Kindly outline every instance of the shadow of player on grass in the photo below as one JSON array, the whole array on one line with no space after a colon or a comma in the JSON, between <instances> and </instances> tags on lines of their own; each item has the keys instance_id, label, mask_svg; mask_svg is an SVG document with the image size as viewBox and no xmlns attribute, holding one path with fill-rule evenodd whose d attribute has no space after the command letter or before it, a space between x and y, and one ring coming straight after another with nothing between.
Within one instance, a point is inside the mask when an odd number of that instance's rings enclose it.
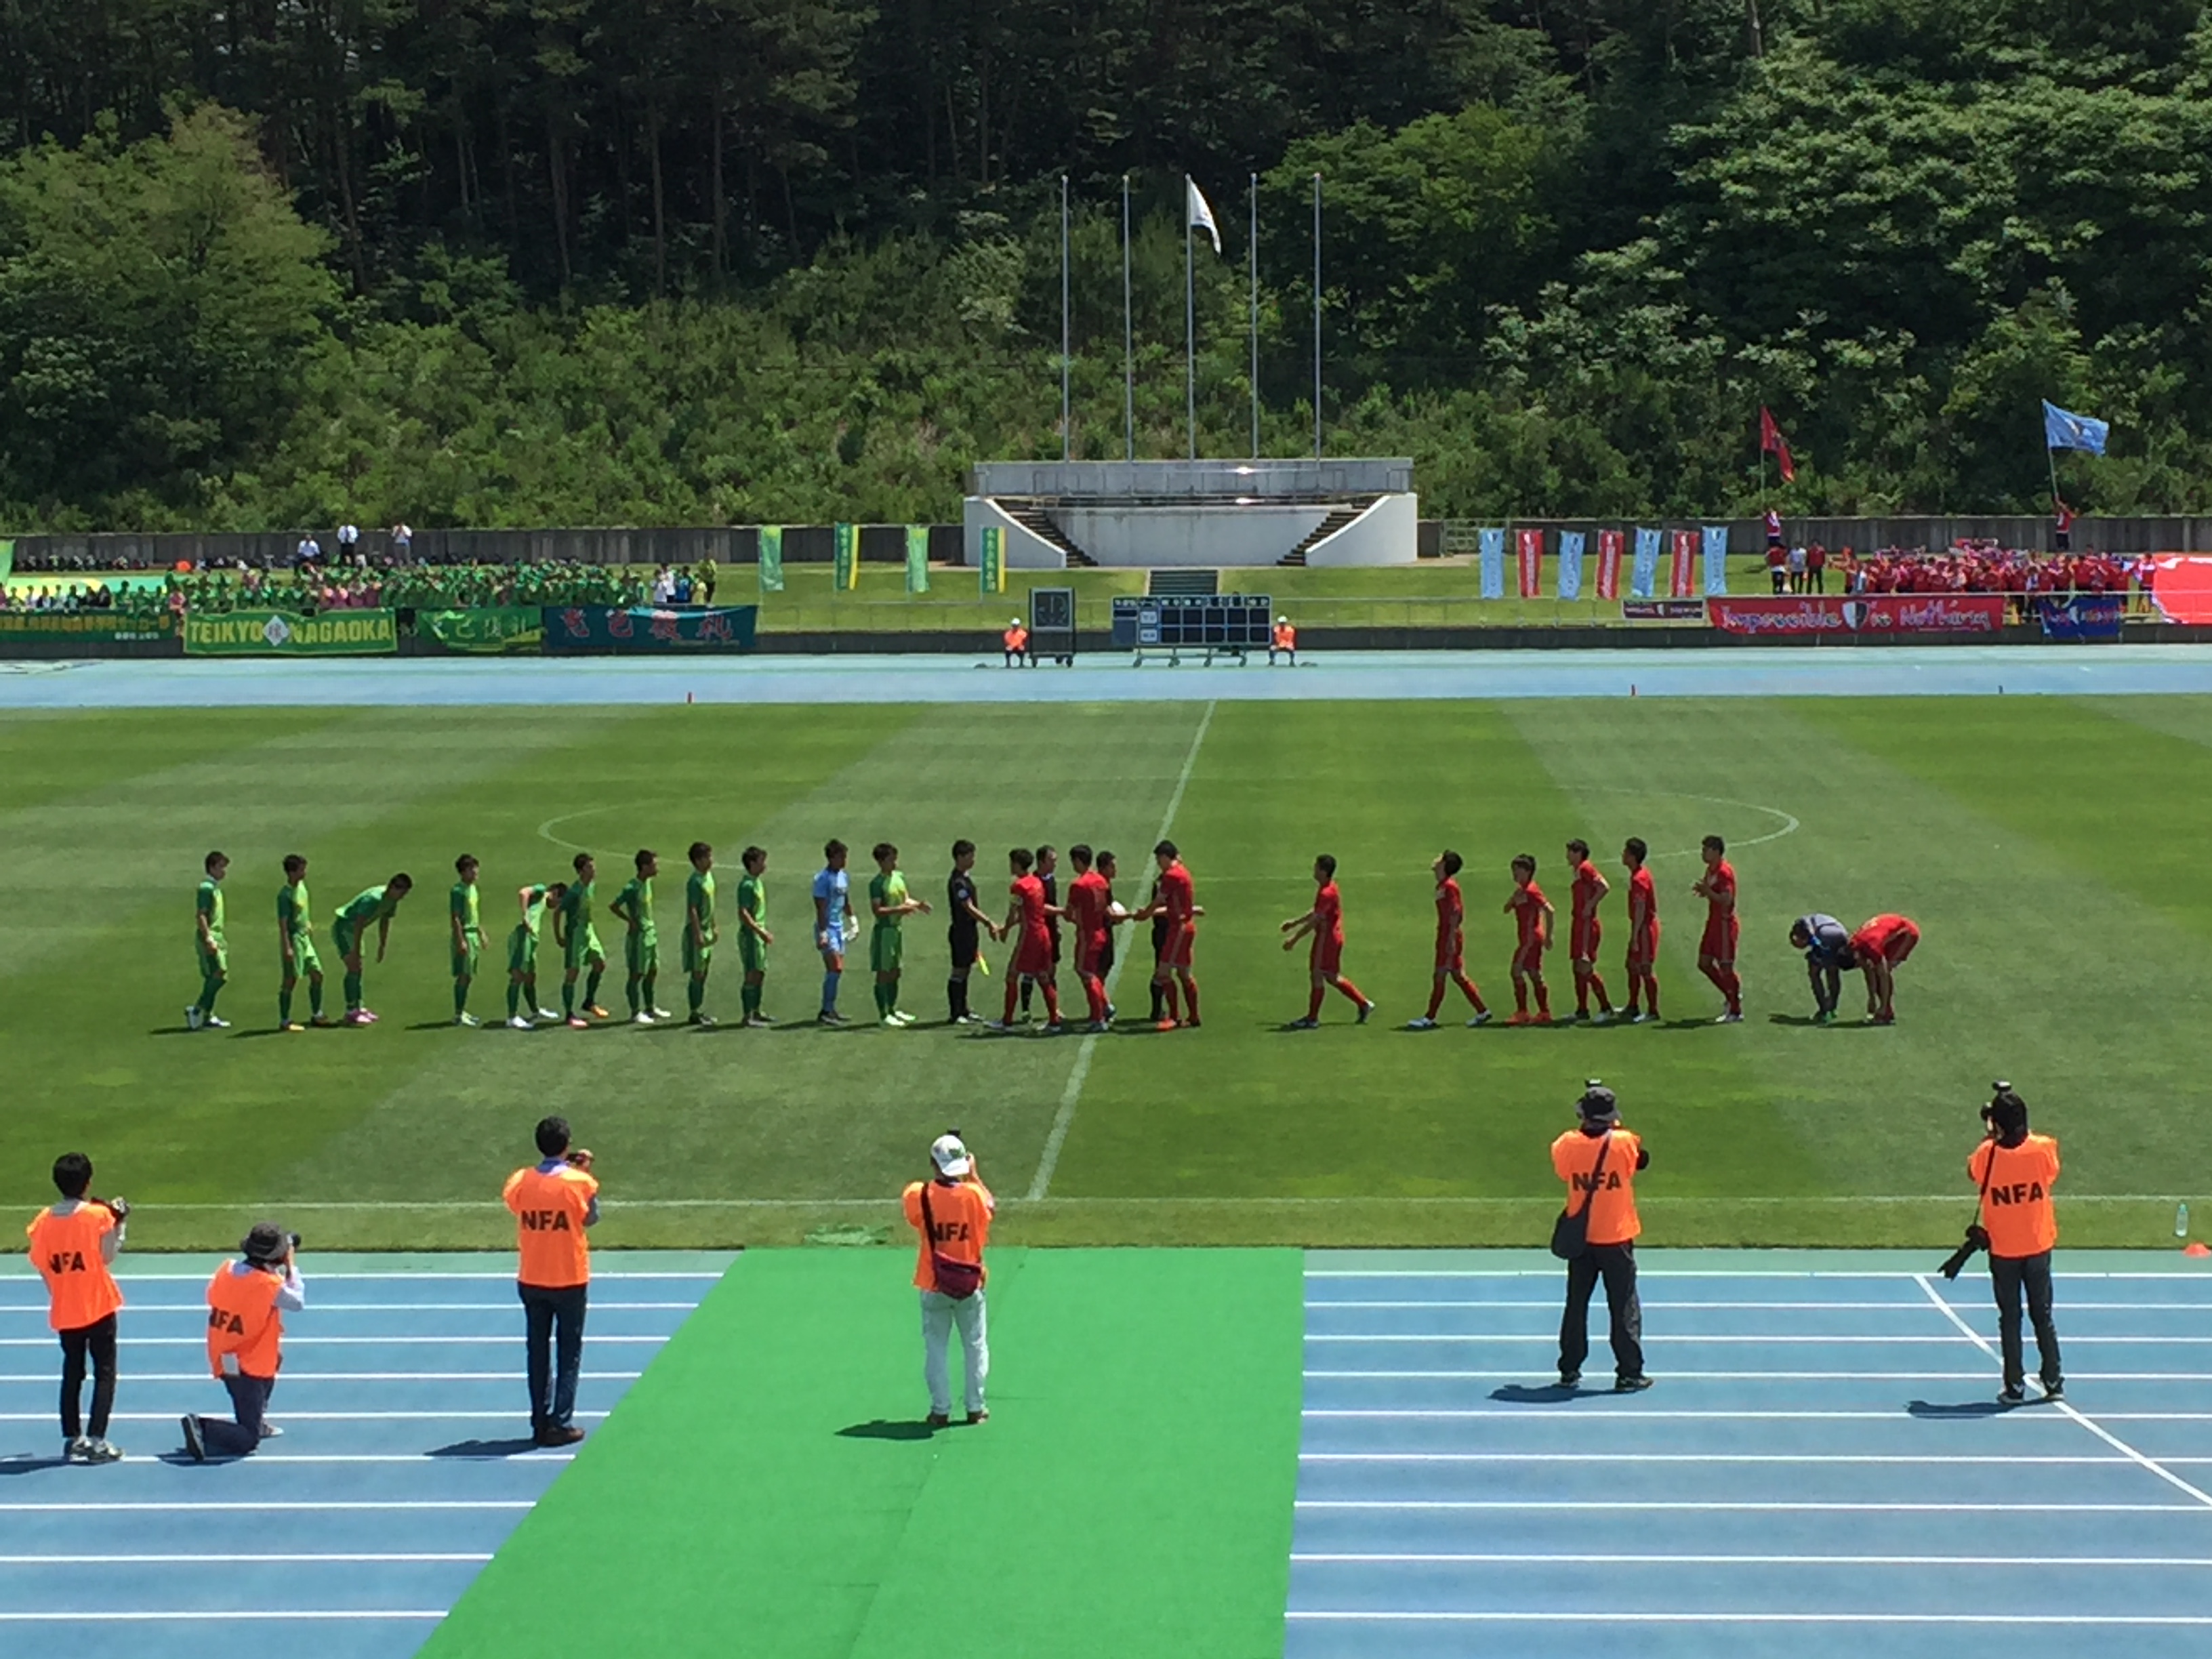
<instances>
[{"instance_id":1,"label":"shadow of player on grass","mask_svg":"<svg viewBox=\"0 0 2212 1659\"><path fill-rule=\"evenodd\" d=\"M838 1437L895 1441L915 1441L930 1439L934 1431L927 1422L921 1420L890 1420L880 1419L850 1425L836 1431Z\"/></svg>"}]
</instances>

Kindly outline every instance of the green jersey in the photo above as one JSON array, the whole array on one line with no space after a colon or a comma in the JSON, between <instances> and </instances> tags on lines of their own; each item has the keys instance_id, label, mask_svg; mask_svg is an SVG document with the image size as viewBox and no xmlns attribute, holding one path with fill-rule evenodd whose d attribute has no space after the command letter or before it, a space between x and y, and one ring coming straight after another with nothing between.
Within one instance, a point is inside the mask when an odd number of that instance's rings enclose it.
<instances>
[{"instance_id":1,"label":"green jersey","mask_svg":"<svg viewBox=\"0 0 2212 1659\"><path fill-rule=\"evenodd\" d=\"M695 871L686 883L687 915L685 937L688 941L692 936L692 927L695 918L699 939L711 945L716 939L714 920L716 886L712 870L705 872Z\"/></svg>"},{"instance_id":2,"label":"green jersey","mask_svg":"<svg viewBox=\"0 0 2212 1659\"><path fill-rule=\"evenodd\" d=\"M523 908L520 929L533 941L538 938L548 897L548 889L543 885L533 885L528 890L528 896Z\"/></svg>"},{"instance_id":3,"label":"green jersey","mask_svg":"<svg viewBox=\"0 0 2212 1659\"><path fill-rule=\"evenodd\" d=\"M289 884L280 889L276 902L277 917L288 933L295 939L307 938L312 932L309 891L303 880Z\"/></svg>"},{"instance_id":4,"label":"green jersey","mask_svg":"<svg viewBox=\"0 0 2212 1659\"><path fill-rule=\"evenodd\" d=\"M451 916L459 923L465 936L480 936L479 896L477 884L473 882L457 882L451 890L449 905Z\"/></svg>"},{"instance_id":5,"label":"green jersey","mask_svg":"<svg viewBox=\"0 0 2212 1659\"><path fill-rule=\"evenodd\" d=\"M563 937L572 939L580 939L593 929L594 883L578 881L570 884L560 902L558 911Z\"/></svg>"},{"instance_id":6,"label":"green jersey","mask_svg":"<svg viewBox=\"0 0 2212 1659\"><path fill-rule=\"evenodd\" d=\"M224 900L220 884L213 878L207 878L199 884L196 894L196 915L205 919L208 937L218 948L224 941ZM196 924L195 933L197 938L198 930Z\"/></svg>"},{"instance_id":7,"label":"green jersey","mask_svg":"<svg viewBox=\"0 0 2212 1659\"><path fill-rule=\"evenodd\" d=\"M635 876L620 891L610 908L612 912L624 918L631 932L647 940L656 939L657 933L653 913L651 878Z\"/></svg>"},{"instance_id":8,"label":"green jersey","mask_svg":"<svg viewBox=\"0 0 2212 1659\"><path fill-rule=\"evenodd\" d=\"M908 890L903 873L895 869L888 874L879 874L870 881L868 891L872 912L876 927L898 928L904 919L902 914L874 914L878 904L894 912L908 900Z\"/></svg>"},{"instance_id":9,"label":"green jersey","mask_svg":"<svg viewBox=\"0 0 2212 1659\"><path fill-rule=\"evenodd\" d=\"M765 909L765 892L763 878L747 874L740 882L738 890L737 906L741 916L750 918L756 923L764 927ZM750 929L743 929L747 935L756 937Z\"/></svg>"},{"instance_id":10,"label":"green jersey","mask_svg":"<svg viewBox=\"0 0 2212 1659\"><path fill-rule=\"evenodd\" d=\"M383 917L388 917L396 908L397 898L387 901L388 888L385 885L378 885L364 890L337 911L337 919L356 929Z\"/></svg>"}]
</instances>

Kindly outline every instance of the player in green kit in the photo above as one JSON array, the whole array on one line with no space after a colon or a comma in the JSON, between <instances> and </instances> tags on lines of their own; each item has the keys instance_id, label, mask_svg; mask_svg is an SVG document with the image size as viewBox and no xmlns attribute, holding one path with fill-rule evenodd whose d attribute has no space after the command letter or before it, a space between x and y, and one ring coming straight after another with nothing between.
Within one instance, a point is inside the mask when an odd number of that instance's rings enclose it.
<instances>
[{"instance_id":1,"label":"player in green kit","mask_svg":"<svg viewBox=\"0 0 2212 1659\"><path fill-rule=\"evenodd\" d=\"M657 928L653 914L652 881L658 872L657 853L641 848L635 856L635 874L610 904L610 912L625 921L626 995L634 1024L648 1025L670 1017L666 1011L658 1009L653 1000L657 973Z\"/></svg>"},{"instance_id":2,"label":"player in green kit","mask_svg":"<svg viewBox=\"0 0 2212 1659\"><path fill-rule=\"evenodd\" d=\"M879 872L868 884L869 906L874 920L870 943L871 964L875 975L875 996L881 1025L901 1029L915 1023L915 1017L896 1008L902 959L902 921L907 915L929 913L928 902L910 897L904 875L896 868L897 849L891 842L878 843L872 851Z\"/></svg>"},{"instance_id":3,"label":"player in green kit","mask_svg":"<svg viewBox=\"0 0 2212 1659\"><path fill-rule=\"evenodd\" d=\"M465 854L456 860L455 867L459 879L449 892L449 925L452 934L452 964L453 979L454 1024L457 1027L476 1028L482 1023L466 1011L469 991L478 968L483 945L477 878L480 863L475 856Z\"/></svg>"},{"instance_id":4,"label":"player in green kit","mask_svg":"<svg viewBox=\"0 0 2212 1659\"><path fill-rule=\"evenodd\" d=\"M307 979L313 1024L321 1026L331 1024L324 1011L324 976L313 939L309 894L305 880L308 860L296 854L287 856L283 862L286 882L277 896L276 908L280 939L281 982L279 999L280 1030L295 1033L307 1029L292 1018L294 994L300 977Z\"/></svg>"},{"instance_id":5,"label":"player in green kit","mask_svg":"<svg viewBox=\"0 0 2212 1659\"><path fill-rule=\"evenodd\" d=\"M702 1008L716 933L714 915L716 889L713 872L713 849L708 843L696 841L688 850L692 872L686 884L684 926L682 947L684 965L688 976L687 990L690 1024L711 1027L716 1023Z\"/></svg>"},{"instance_id":6,"label":"player in green kit","mask_svg":"<svg viewBox=\"0 0 2212 1659\"><path fill-rule=\"evenodd\" d=\"M740 856L744 874L738 889L738 939L739 960L743 972L742 1004L744 1025L756 1029L771 1027L775 1022L762 1011L769 949L774 938L765 925L765 896L763 878L769 854L758 846L748 846Z\"/></svg>"},{"instance_id":7,"label":"player in green kit","mask_svg":"<svg viewBox=\"0 0 2212 1659\"><path fill-rule=\"evenodd\" d=\"M596 865L589 853L579 853L573 861L575 878L554 910L555 942L563 951L564 970L562 1012L570 1029L586 1029L586 1017L605 1019L608 1012L597 1003L597 994L605 967L606 957L592 921ZM589 972L584 992L584 1006L580 1015L575 1004L578 975L588 965Z\"/></svg>"},{"instance_id":8,"label":"player in green kit","mask_svg":"<svg viewBox=\"0 0 2212 1659\"><path fill-rule=\"evenodd\" d=\"M556 883L550 885L527 885L516 891L522 919L508 935L507 1026L516 1030L532 1030L533 1020L520 1011L526 1005L537 1018L550 1020L560 1017L538 1004L537 953L542 921L549 901L557 906L568 890L566 884Z\"/></svg>"},{"instance_id":9,"label":"player in green kit","mask_svg":"<svg viewBox=\"0 0 2212 1659\"><path fill-rule=\"evenodd\" d=\"M229 1024L214 1014L216 999L227 980L227 946L224 930L224 902L221 886L229 861L221 851L211 851L203 862L205 874L196 892L195 946L201 985L197 1000L185 1010L187 1029L195 1031L204 1029L227 1029Z\"/></svg>"},{"instance_id":10,"label":"player in green kit","mask_svg":"<svg viewBox=\"0 0 2212 1659\"><path fill-rule=\"evenodd\" d=\"M338 910L333 921L332 940L345 966L344 988L347 1008L343 1022L354 1026L375 1023L379 1017L365 1006L363 993L363 963L361 938L372 921L377 926L377 962L384 960L391 921L401 900L411 890L411 878L404 872L393 875L386 884L363 890Z\"/></svg>"}]
</instances>

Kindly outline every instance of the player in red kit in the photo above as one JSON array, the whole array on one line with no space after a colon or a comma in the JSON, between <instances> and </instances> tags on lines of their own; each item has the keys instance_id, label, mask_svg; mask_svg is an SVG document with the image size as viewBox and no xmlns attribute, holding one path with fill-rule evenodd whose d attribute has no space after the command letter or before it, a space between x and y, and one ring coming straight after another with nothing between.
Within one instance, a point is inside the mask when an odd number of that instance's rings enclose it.
<instances>
[{"instance_id":1,"label":"player in red kit","mask_svg":"<svg viewBox=\"0 0 2212 1659\"><path fill-rule=\"evenodd\" d=\"M1590 860L1588 842L1578 838L1568 841L1565 848L1572 874L1570 942L1571 965L1575 984L1577 1020L1589 1018L1589 998L1594 992L1600 1007L1593 1023L1601 1024L1611 1021L1613 1011L1605 986L1597 971L1597 954L1602 930L1597 908L1611 889Z\"/></svg>"},{"instance_id":2,"label":"player in red kit","mask_svg":"<svg viewBox=\"0 0 2212 1659\"><path fill-rule=\"evenodd\" d=\"M1108 852L1098 860L1099 868L1093 868L1091 848L1079 843L1069 849L1070 861L1079 872L1070 888L1066 912L1074 936L1076 968L1090 1012L1089 1030L1101 1033L1109 1029L1109 1009L1103 981L1111 940L1112 921L1107 909L1111 901L1110 880L1106 872L1113 865L1113 855Z\"/></svg>"},{"instance_id":3,"label":"player in red kit","mask_svg":"<svg viewBox=\"0 0 2212 1659\"><path fill-rule=\"evenodd\" d=\"M1012 1029L1019 989L1024 982L1036 986L1044 998L1048 1018L1043 1034L1056 1036L1061 1030L1053 963L1053 943L1049 924L1052 917L1066 914L1047 902L1043 883L1032 871L1035 858L1028 848L1015 848L1009 854L1011 903L1001 931L1019 931L1012 963L1007 975L1002 1018L989 1029L1002 1032Z\"/></svg>"},{"instance_id":4,"label":"player in red kit","mask_svg":"<svg viewBox=\"0 0 2212 1659\"><path fill-rule=\"evenodd\" d=\"M1708 914L1698 955L1698 969L1722 992L1726 1000L1725 1011L1714 1023L1741 1023L1742 1018L1741 981L1735 968L1741 924L1736 911L1736 878L1731 866L1724 860L1725 844L1721 836L1705 836L1701 849L1706 873L1692 886L1693 895L1708 902Z\"/></svg>"},{"instance_id":5,"label":"player in red kit","mask_svg":"<svg viewBox=\"0 0 2212 1659\"><path fill-rule=\"evenodd\" d=\"M1194 887L1190 873L1180 860L1178 850L1171 841L1163 840L1155 846L1155 859L1159 871L1155 902L1142 915L1159 916L1166 924L1159 937L1153 981L1164 997L1165 1016L1156 1025L1160 1031L1173 1030L1179 1024L1195 1028L1200 1023L1197 987L1192 974L1196 920L1205 913L1194 902ZM1177 1008L1177 988L1182 993L1182 1010Z\"/></svg>"},{"instance_id":6,"label":"player in red kit","mask_svg":"<svg viewBox=\"0 0 2212 1659\"><path fill-rule=\"evenodd\" d=\"M1551 944L1553 908L1535 882L1536 860L1525 853L1510 861L1516 888L1503 908L1516 917L1518 931L1510 970L1517 1010L1509 1023L1516 1025L1552 1024L1547 989L1542 977L1542 955ZM1529 988L1533 984L1538 1011L1532 1022L1528 1006Z\"/></svg>"},{"instance_id":7,"label":"player in red kit","mask_svg":"<svg viewBox=\"0 0 2212 1659\"><path fill-rule=\"evenodd\" d=\"M1868 1023L1884 1025L1893 1024L1894 969L1909 957L1919 941L1921 933L1915 923L1900 915L1883 914L1871 919L1850 936L1850 944L1858 966L1863 969L1868 994Z\"/></svg>"},{"instance_id":8,"label":"player in red kit","mask_svg":"<svg viewBox=\"0 0 2212 1659\"><path fill-rule=\"evenodd\" d=\"M1660 934L1655 884L1646 865L1649 848L1641 837L1630 837L1624 845L1622 863L1630 873L1627 902L1629 932L1626 963L1628 988L1626 1012L1631 1024L1659 1019L1659 985L1655 975Z\"/></svg>"},{"instance_id":9,"label":"player in red kit","mask_svg":"<svg viewBox=\"0 0 2212 1659\"><path fill-rule=\"evenodd\" d=\"M1354 1003L1358 1011L1357 1023L1364 1024L1376 1005L1340 972L1345 941L1340 895L1334 880L1336 860L1329 854L1317 856L1313 872L1318 888L1313 906L1302 915L1285 921L1280 927L1287 934L1282 948L1290 951L1301 938L1311 935L1310 1001L1305 1018L1291 1023L1291 1029L1316 1030L1327 989L1333 986Z\"/></svg>"},{"instance_id":10,"label":"player in red kit","mask_svg":"<svg viewBox=\"0 0 2212 1659\"><path fill-rule=\"evenodd\" d=\"M1464 901L1455 878L1463 863L1460 854L1448 849L1431 863L1431 871L1436 881L1437 934L1431 994L1425 1014L1407 1023L1408 1030L1436 1030L1437 1015L1445 997L1447 984L1456 983L1475 1012L1467 1023L1471 1028L1486 1023L1491 1017L1477 987L1464 969Z\"/></svg>"}]
</instances>

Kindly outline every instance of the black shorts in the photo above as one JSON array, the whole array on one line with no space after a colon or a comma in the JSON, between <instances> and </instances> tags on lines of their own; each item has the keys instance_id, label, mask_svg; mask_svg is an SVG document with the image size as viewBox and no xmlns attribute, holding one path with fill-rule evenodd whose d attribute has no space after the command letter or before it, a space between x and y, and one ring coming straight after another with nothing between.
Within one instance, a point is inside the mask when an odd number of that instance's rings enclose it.
<instances>
[{"instance_id":1,"label":"black shorts","mask_svg":"<svg viewBox=\"0 0 2212 1659\"><path fill-rule=\"evenodd\" d=\"M980 932L972 927L965 929L953 928L947 933L952 968L957 970L963 969L972 965L980 954Z\"/></svg>"}]
</instances>

